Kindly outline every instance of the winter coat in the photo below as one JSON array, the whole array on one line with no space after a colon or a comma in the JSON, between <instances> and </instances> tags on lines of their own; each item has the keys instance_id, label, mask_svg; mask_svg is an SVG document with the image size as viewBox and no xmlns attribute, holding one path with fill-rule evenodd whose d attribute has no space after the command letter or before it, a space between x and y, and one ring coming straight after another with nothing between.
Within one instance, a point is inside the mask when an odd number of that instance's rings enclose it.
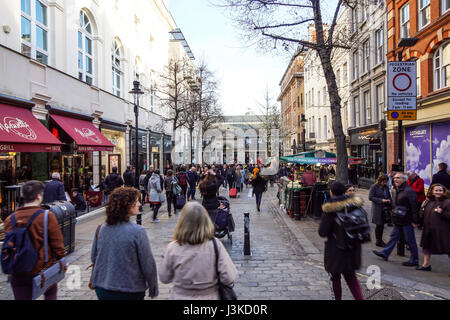
<instances>
[{"instance_id":1,"label":"winter coat","mask_svg":"<svg viewBox=\"0 0 450 320\"><path fill-rule=\"evenodd\" d=\"M351 249L342 250L337 247L337 242L334 230L337 228L337 224L335 220L337 217L337 212L342 212L347 205L350 211L352 206L357 207L362 207L364 203L363 199L358 197L349 197L343 194L342 196L332 197L329 202L322 206L323 214L319 229L319 235L322 237L327 237L327 241L325 243L324 262L325 270L332 274L336 274L349 273L359 269L361 266L361 244L358 243Z\"/></svg>"},{"instance_id":2,"label":"winter coat","mask_svg":"<svg viewBox=\"0 0 450 320\"><path fill-rule=\"evenodd\" d=\"M217 198L217 192L222 184L223 184L224 179L221 175L217 175L216 178L216 183L210 182L202 182L206 184L205 185L204 189L207 191L203 192L202 190L203 188L200 189L203 197L202 204L207 210L216 209L220 206L220 204Z\"/></svg>"},{"instance_id":3,"label":"winter coat","mask_svg":"<svg viewBox=\"0 0 450 320\"><path fill-rule=\"evenodd\" d=\"M82 211L86 210L86 206L87 206L83 196L81 193L78 193L76 197L74 198L75 210L78 211Z\"/></svg>"},{"instance_id":4,"label":"winter coat","mask_svg":"<svg viewBox=\"0 0 450 320\"><path fill-rule=\"evenodd\" d=\"M420 244L421 247L431 250L431 254L450 254L450 197L439 201L435 200L432 200L426 204L422 236ZM443 210L441 214L434 211L438 206Z\"/></svg>"},{"instance_id":5,"label":"winter coat","mask_svg":"<svg viewBox=\"0 0 450 320\"><path fill-rule=\"evenodd\" d=\"M267 181L265 180L260 176L255 179L251 181L252 186L255 194L258 193L262 193L264 192L266 187Z\"/></svg>"},{"instance_id":6,"label":"winter coat","mask_svg":"<svg viewBox=\"0 0 450 320\"><path fill-rule=\"evenodd\" d=\"M241 179L240 183L243 184L245 183L245 179L246 173L244 169L241 169L240 171L241 175Z\"/></svg>"},{"instance_id":7,"label":"winter coat","mask_svg":"<svg viewBox=\"0 0 450 320\"><path fill-rule=\"evenodd\" d=\"M234 181L235 185L236 188L240 189L240 187L242 176L240 170L235 170L235 177Z\"/></svg>"},{"instance_id":8,"label":"winter coat","mask_svg":"<svg viewBox=\"0 0 450 320\"><path fill-rule=\"evenodd\" d=\"M44 240L43 230L44 226L44 213L39 214L32 223L29 228L29 236L34 248L38 254L38 258L35 265L30 273L25 273L29 275L34 275L39 273L44 267L47 268L66 255L63 240L63 236L58 222L53 212L50 211L48 217L48 256L49 260L46 265L44 257L45 253L43 244ZM35 212L41 209L46 211L49 207L35 207L21 207L15 212L16 227L24 227ZM10 216L4 220L4 231L7 233L12 231Z\"/></svg>"},{"instance_id":9,"label":"winter coat","mask_svg":"<svg viewBox=\"0 0 450 320\"><path fill-rule=\"evenodd\" d=\"M51 203L57 201L67 201L67 199L65 193L64 184L60 181L56 179L53 179L53 180L46 184L44 190L44 198L43 202L46 203Z\"/></svg>"},{"instance_id":10,"label":"winter coat","mask_svg":"<svg viewBox=\"0 0 450 320\"><path fill-rule=\"evenodd\" d=\"M373 184L370 189L369 194L369 199L372 203L372 207L371 211L372 215L372 223L379 225L384 225L385 222L383 216L383 207L390 207L390 204L385 204L381 201L384 199L391 200L392 204L392 199L387 185L382 187L376 184Z\"/></svg>"},{"instance_id":11,"label":"winter coat","mask_svg":"<svg viewBox=\"0 0 450 320\"><path fill-rule=\"evenodd\" d=\"M123 178L125 186L129 187L133 187L135 186L134 179L134 173L130 170L126 170L124 174L123 173Z\"/></svg>"},{"instance_id":12,"label":"winter coat","mask_svg":"<svg viewBox=\"0 0 450 320\"><path fill-rule=\"evenodd\" d=\"M315 174L313 172L309 171L308 171L304 173L301 180L301 183L306 186L313 186L315 182L316 184L317 179Z\"/></svg>"},{"instance_id":13,"label":"winter coat","mask_svg":"<svg viewBox=\"0 0 450 320\"><path fill-rule=\"evenodd\" d=\"M404 226L411 225L411 223L419 224L420 220L418 215L417 196L416 192L405 182L399 187L393 187L392 192L392 205L394 209L398 206L406 207L407 211L405 218L401 222L397 222L393 218L393 223L400 226Z\"/></svg>"},{"instance_id":14,"label":"winter coat","mask_svg":"<svg viewBox=\"0 0 450 320\"><path fill-rule=\"evenodd\" d=\"M119 175L115 173L111 173L106 179L104 183L105 185L105 194L110 194L115 189L124 185L124 181L123 180Z\"/></svg>"},{"instance_id":15,"label":"winter coat","mask_svg":"<svg viewBox=\"0 0 450 320\"><path fill-rule=\"evenodd\" d=\"M187 179L188 183L191 188L195 188L198 178L198 174L197 172L189 171L187 173Z\"/></svg>"},{"instance_id":16,"label":"winter coat","mask_svg":"<svg viewBox=\"0 0 450 320\"><path fill-rule=\"evenodd\" d=\"M433 175L432 180L432 185L437 183L441 184L447 188L449 191L450 189L450 175L444 170L442 170L437 173Z\"/></svg>"},{"instance_id":17,"label":"winter coat","mask_svg":"<svg viewBox=\"0 0 450 320\"><path fill-rule=\"evenodd\" d=\"M145 185L144 182L145 184L146 175L140 175L139 180L139 188L141 192L144 191L146 191Z\"/></svg>"},{"instance_id":18,"label":"winter coat","mask_svg":"<svg viewBox=\"0 0 450 320\"><path fill-rule=\"evenodd\" d=\"M181 245L176 242L171 242L167 247L162 261L159 268L159 278L162 283L173 283L173 288L171 296L172 300L219 300L218 288L217 286L216 257L213 242L210 240L201 244L195 245L186 244ZM220 240L216 239L219 257L218 264L218 268L221 282L229 286L233 284L238 274L237 270L224 246Z\"/></svg>"},{"instance_id":19,"label":"winter coat","mask_svg":"<svg viewBox=\"0 0 450 320\"><path fill-rule=\"evenodd\" d=\"M418 176L415 176L417 177L413 180L408 180L407 183L415 192L416 190L417 197L417 201L418 203L422 203L425 199L424 182L424 180Z\"/></svg>"},{"instance_id":20,"label":"winter coat","mask_svg":"<svg viewBox=\"0 0 450 320\"><path fill-rule=\"evenodd\" d=\"M163 190L162 188L160 175L154 173L150 179L148 186L149 194L149 201L152 202L161 202L161 197Z\"/></svg>"}]
</instances>

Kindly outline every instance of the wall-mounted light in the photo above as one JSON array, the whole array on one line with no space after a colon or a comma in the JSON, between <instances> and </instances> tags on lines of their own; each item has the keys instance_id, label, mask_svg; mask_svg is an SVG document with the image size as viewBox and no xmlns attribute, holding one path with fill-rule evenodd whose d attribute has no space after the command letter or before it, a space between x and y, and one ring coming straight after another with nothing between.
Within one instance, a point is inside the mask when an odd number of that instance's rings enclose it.
<instances>
[{"instance_id":1,"label":"wall-mounted light","mask_svg":"<svg viewBox=\"0 0 450 320\"><path fill-rule=\"evenodd\" d=\"M11 31L11 27L7 25L3 25L3 30L5 34L9 34Z\"/></svg>"}]
</instances>

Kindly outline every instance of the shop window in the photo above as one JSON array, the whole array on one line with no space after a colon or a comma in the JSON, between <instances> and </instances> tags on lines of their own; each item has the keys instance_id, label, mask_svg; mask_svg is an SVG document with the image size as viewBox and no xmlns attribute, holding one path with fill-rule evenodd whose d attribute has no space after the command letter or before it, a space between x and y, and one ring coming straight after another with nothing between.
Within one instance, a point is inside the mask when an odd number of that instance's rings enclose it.
<instances>
[{"instance_id":1,"label":"shop window","mask_svg":"<svg viewBox=\"0 0 450 320\"><path fill-rule=\"evenodd\" d=\"M48 64L49 49L48 38L49 29L48 28L48 22L47 7L42 0L21 0L21 53L44 64Z\"/></svg>"},{"instance_id":2,"label":"shop window","mask_svg":"<svg viewBox=\"0 0 450 320\"><path fill-rule=\"evenodd\" d=\"M448 42L438 48L434 55L433 63L434 65L434 90L437 90L448 87L450 83L450 42Z\"/></svg>"},{"instance_id":3,"label":"shop window","mask_svg":"<svg viewBox=\"0 0 450 320\"><path fill-rule=\"evenodd\" d=\"M93 64L94 59L93 44L93 29L91 21L88 15L85 11L81 11L79 19L78 42L78 76L79 80L83 81L93 86L94 79Z\"/></svg>"}]
</instances>

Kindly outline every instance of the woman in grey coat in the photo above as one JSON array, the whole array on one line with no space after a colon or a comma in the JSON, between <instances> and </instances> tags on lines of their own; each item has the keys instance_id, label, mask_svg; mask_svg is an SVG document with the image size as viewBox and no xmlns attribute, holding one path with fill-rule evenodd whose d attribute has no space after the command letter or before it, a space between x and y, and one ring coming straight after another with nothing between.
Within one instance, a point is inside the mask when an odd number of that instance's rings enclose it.
<instances>
[{"instance_id":1,"label":"woman in grey coat","mask_svg":"<svg viewBox=\"0 0 450 320\"><path fill-rule=\"evenodd\" d=\"M160 171L159 170L155 170L150 179L148 184L149 196L149 200L151 205L153 205L153 222L156 223L161 222L157 219L157 215L160 208L165 199L163 193L163 187L161 183Z\"/></svg>"},{"instance_id":2,"label":"woman in grey coat","mask_svg":"<svg viewBox=\"0 0 450 320\"><path fill-rule=\"evenodd\" d=\"M388 188L387 184L389 179L386 175L380 174L375 184L371 186L369 194L369 200L373 203L372 208L372 221L376 226L375 232L376 238L376 246L383 247L386 245L383 241L383 236L384 224L388 221L385 221L384 214L384 210L389 210L391 202L391 195Z\"/></svg>"}]
</instances>

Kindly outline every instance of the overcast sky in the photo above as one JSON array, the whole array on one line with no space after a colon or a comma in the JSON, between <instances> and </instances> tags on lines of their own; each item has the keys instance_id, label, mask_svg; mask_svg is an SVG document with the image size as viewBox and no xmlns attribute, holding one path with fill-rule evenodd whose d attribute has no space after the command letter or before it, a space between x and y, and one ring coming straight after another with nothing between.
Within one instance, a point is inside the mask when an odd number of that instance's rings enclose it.
<instances>
[{"instance_id":1,"label":"overcast sky","mask_svg":"<svg viewBox=\"0 0 450 320\"><path fill-rule=\"evenodd\" d=\"M280 92L279 83L287 66L288 61L276 57L272 54L263 54L257 51L255 47L246 48L239 38L238 31L232 25L223 9L211 6L207 0L171 0L169 8L178 26L182 31L193 53L197 59L204 56L211 68L216 74L221 84L220 88L221 102L225 115L242 115L249 109L258 113L257 101L263 102L264 93L267 85L275 101Z\"/></svg>"}]
</instances>

